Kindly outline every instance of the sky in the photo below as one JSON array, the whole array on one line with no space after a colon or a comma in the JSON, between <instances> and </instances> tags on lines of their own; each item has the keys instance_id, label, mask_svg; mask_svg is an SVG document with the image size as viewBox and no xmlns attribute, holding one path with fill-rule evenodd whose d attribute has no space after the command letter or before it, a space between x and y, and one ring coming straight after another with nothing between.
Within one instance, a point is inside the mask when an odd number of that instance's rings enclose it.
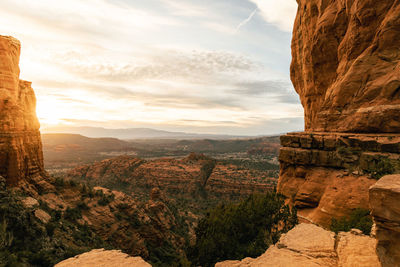
<instances>
[{"instance_id":1,"label":"sky","mask_svg":"<svg viewBox=\"0 0 400 267\"><path fill-rule=\"evenodd\" d=\"M1 0L0 21L0 35L12 35L22 42L22 50L20 62L21 79L32 81L37 98L37 110L42 132L54 127L69 126L88 126L110 128L138 128L143 127L163 130L202 133L246 135L266 135L303 129L303 110L289 78L291 32L297 8L296 0L57 0Z\"/></svg>"}]
</instances>

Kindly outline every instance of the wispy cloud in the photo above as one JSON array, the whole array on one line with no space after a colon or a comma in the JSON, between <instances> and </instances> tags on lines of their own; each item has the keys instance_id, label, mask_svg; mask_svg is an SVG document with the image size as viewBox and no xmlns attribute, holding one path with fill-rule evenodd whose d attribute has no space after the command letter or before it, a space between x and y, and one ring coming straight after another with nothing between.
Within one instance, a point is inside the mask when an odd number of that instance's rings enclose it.
<instances>
[{"instance_id":1,"label":"wispy cloud","mask_svg":"<svg viewBox=\"0 0 400 267\"><path fill-rule=\"evenodd\" d=\"M221 74L240 74L261 68L261 64L239 54L221 51L199 51L195 50L186 52L182 51L168 50L160 50L154 49L144 62L133 61L133 59L122 62L105 61L104 59L86 56L79 53L72 53L68 52L62 55L49 59L66 69L68 72L73 73L85 78L92 78L102 79L110 81L125 81L138 82L147 80L168 79L168 80L175 79L196 81L200 82L209 81Z\"/></svg>"},{"instance_id":2,"label":"wispy cloud","mask_svg":"<svg viewBox=\"0 0 400 267\"><path fill-rule=\"evenodd\" d=\"M257 7L249 16L249 17L244 20L240 23L238 25L236 28L236 31L239 31L241 27L245 26L246 24L250 22L254 15L257 13L258 9Z\"/></svg>"}]
</instances>

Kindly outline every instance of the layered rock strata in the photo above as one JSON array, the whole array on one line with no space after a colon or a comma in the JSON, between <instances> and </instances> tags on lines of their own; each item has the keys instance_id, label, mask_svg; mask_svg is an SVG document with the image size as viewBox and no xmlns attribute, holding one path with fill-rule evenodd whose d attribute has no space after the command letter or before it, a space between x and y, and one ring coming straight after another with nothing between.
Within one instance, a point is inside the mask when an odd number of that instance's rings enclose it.
<instances>
[{"instance_id":1,"label":"layered rock strata","mask_svg":"<svg viewBox=\"0 0 400 267\"><path fill-rule=\"evenodd\" d=\"M400 135L390 134L361 134L339 133L304 133L290 133L281 137L282 146L279 159L281 163L280 178L278 184L278 190L290 199L291 203L299 209L299 215L311 221L328 227L332 218L346 215L356 208L363 208L368 209L369 189L381 175L400 172Z\"/></svg>"},{"instance_id":2,"label":"layered rock strata","mask_svg":"<svg viewBox=\"0 0 400 267\"><path fill-rule=\"evenodd\" d=\"M328 266L332 267L343 266L353 266L376 267L380 266L375 250L376 241L373 238L360 234L357 230L346 233L342 232L335 236L333 232L327 231L321 228L311 224L300 224L286 234L282 236L278 243L270 247L264 254L257 258L246 258L241 261L228 261L217 263L215 267L243 267L247 266L280 267L289 267L294 266L301 267Z\"/></svg>"},{"instance_id":3,"label":"layered rock strata","mask_svg":"<svg viewBox=\"0 0 400 267\"><path fill-rule=\"evenodd\" d=\"M273 189L276 183L276 179L270 176L269 171L250 170L233 165L216 162L210 158L199 155L197 157L193 154L183 159L157 159L148 161L129 156L122 156L75 168L67 174L71 177L81 179L98 184L104 184L118 186L123 185L123 189L127 192L134 192L134 195L139 196L144 192L145 196L151 188L158 187L170 197L175 198L177 197L182 198L193 199L193 197L200 188L205 190L209 193L209 198L214 198L218 199L222 198L229 199L233 196L246 196L254 192L262 193Z\"/></svg>"},{"instance_id":4,"label":"layered rock strata","mask_svg":"<svg viewBox=\"0 0 400 267\"><path fill-rule=\"evenodd\" d=\"M291 78L295 88L300 96L305 112L305 131L340 132L375 132L396 133L400 132L400 54L399 50L400 42L400 2L396 0L375 1L369 0L337 1L327 0L298 0L298 11L293 31L292 50Z\"/></svg>"},{"instance_id":5,"label":"layered rock strata","mask_svg":"<svg viewBox=\"0 0 400 267\"><path fill-rule=\"evenodd\" d=\"M36 175L44 173L42 146L39 129L40 125L36 116L36 98L30 82L19 80L19 59L21 47L20 42L12 37L4 36L0 36L0 118L1 122L0 129L0 174L6 178L8 184L12 185L16 185L19 181L33 177Z\"/></svg>"},{"instance_id":6,"label":"layered rock strata","mask_svg":"<svg viewBox=\"0 0 400 267\"><path fill-rule=\"evenodd\" d=\"M400 203L400 175L389 175L381 178L370 190L370 208L376 224L376 235L378 242L377 249L378 255L383 267L396 266L400 266L400 206L397 204Z\"/></svg>"}]
</instances>

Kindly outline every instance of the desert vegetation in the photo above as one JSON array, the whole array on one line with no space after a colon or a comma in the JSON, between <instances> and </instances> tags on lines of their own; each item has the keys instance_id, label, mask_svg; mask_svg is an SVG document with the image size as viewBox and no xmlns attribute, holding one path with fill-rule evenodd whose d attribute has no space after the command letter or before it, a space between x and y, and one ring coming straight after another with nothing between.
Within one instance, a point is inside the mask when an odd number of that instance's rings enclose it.
<instances>
[{"instance_id":1,"label":"desert vegetation","mask_svg":"<svg viewBox=\"0 0 400 267\"><path fill-rule=\"evenodd\" d=\"M48 222L43 222L35 216L33 209L25 207L21 202L22 194L5 189L4 180L0 180L0 266L52 266L61 260L71 257L89 250L93 248L110 247L86 225L76 223L77 219L81 218L81 213L80 208L68 209L64 212L51 209L43 202L39 203L39 208L50 214L51 218Z\"/></svg>"},{"instance_id":2,"label":"desert vegetation","mask_svg":"<svg viewBox=\"0 0 400 267\"><path fill-rule=\"evenodd\" d=\"M256 257L264 253L267 248L278 241L281 234L286 232L297 224L297 215L295 210L291 210L288 206L284 204L284 197L276 192L269 192L264 195L251 195L244 200L238 203L233 203L221 204L207 212L206 216L200 220L196 230L196 241L195 245L189 248L189 258L194 266L213 266L217 262L225 260L241 259L247 257Z\"/></svg>"},{"instance_id":3,"label":"desert vegetation","mask_svg":"<svg viewBox=\"0 0 400 267\"><path fill-rule=\"evenodd\" d=\"M337 233L343 231L343 232L347 232L354 228L357 229L361 230L365 235L369 235L371 233L372 223L373 225L372 219L370 215L370 211L365 209L358 208L351 212L350 216L345 216L337 219L333 217L330 228L333 232Z\"/></svg>"}]
</instances>

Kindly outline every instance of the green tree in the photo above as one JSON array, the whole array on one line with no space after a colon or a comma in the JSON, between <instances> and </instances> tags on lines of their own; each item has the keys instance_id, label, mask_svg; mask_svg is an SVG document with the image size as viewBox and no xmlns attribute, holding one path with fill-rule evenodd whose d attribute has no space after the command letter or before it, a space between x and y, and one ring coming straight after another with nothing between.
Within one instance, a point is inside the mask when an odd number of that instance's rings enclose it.
<instances>
[{"instance_id":1,"label":"green tree","mask_svg":"<svg viewBox=\"0 0 400 267\"><path fill-rule=\"evenodd\" d=\"M284 197L276 192L270 192L264 195L252 195L243 201L236 204L220 205L208 212L205 218L200 221L196 230L196 244L189 249L188 255L193 264L204 266L213 266L216 262L235 259L239 260L248 257L256 257L264 253L267 248L278 241L281 234L291 229L297 222L296 210L291 210L284 202Z\"/></svg>"}]
</instances>

